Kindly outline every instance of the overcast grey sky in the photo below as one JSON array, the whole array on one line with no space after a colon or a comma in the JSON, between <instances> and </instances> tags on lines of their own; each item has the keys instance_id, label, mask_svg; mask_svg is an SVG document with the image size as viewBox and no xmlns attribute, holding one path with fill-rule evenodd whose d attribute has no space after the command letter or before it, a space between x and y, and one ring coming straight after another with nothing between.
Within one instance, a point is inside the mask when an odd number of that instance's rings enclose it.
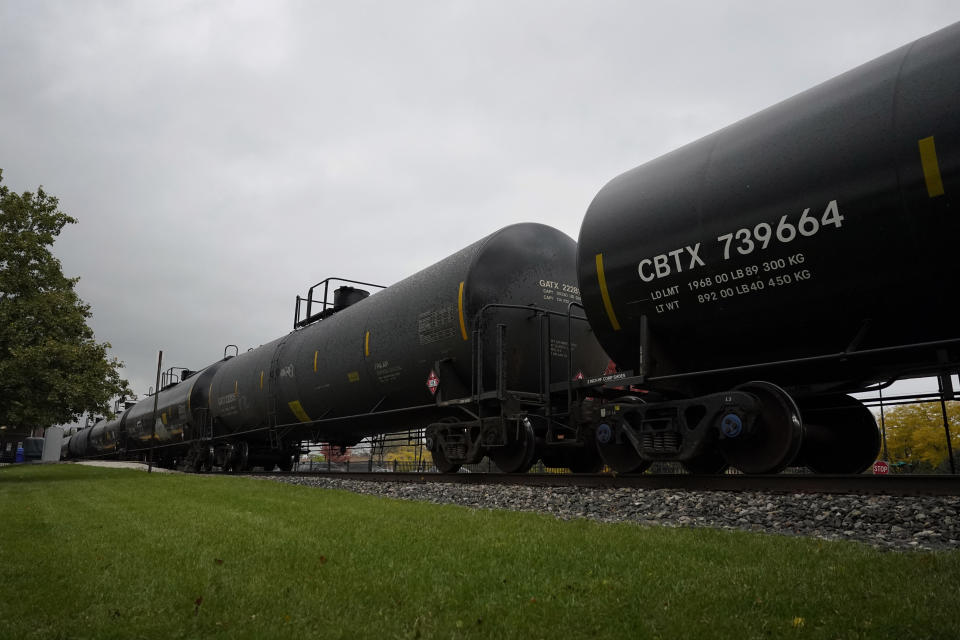
<instances>
[{"instance_id":1,"label":"overcast grey sky","mask_svg":"<svg viewBox=\"0 0 960 640\"><path fill-rule=\"evenodd\" d=\"M328 275L391 284L505 225L528 220L550 224L576 238L584 211L597 191L613 176L960 19L960 2L948 1L662 2L174 2L60 2L0 0L0 162L6 185L19 192L43 185L79 223L65 230L54 248L69 276L80 276L79 295L92 306L94 331L126 365L125 374L141 396L153 383L157 349L164 349L164 364L199 368L219 358L228 342L245 349L277 338L292 327L294 296Z\"/></svg>"}]
</instances>

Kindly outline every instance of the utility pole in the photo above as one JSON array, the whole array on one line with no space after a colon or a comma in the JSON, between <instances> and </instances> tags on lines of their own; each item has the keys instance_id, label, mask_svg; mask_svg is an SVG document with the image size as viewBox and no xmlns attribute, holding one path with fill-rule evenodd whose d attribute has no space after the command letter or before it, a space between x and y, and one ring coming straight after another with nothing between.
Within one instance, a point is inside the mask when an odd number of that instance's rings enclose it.
<instances>
[{"instance_id":1,"label":"utility pole","mask_svg":"<svg viewBox=\"0 0 960 640\"><path fill-rule=\"evenodd\" d=\"M162 363L162 349L158 353L158 361L156 377L156 382L154 396L154 401L151 424L152 431L151 436L151 442L148 469L148 473L152 473L154 457L154 450L156 435L156 417L158 406L158 398L160 390L160 383Z\"/></svg>"},{"instance_id":2,"label":"utility pole","mask_svg":"<svg viewBox=\"0 0 960 640\"><path fill-rule=\"evenodd\" d=\"M950 467L950 474L957 474L953 453L948 415L945 400L948 399L953 400L954 396L954 390L952 384L951 376L941 374L938 378L938 383L940 394L940 403L944 428L946 437L947 450Z\"/></svg>"}]
</instances>

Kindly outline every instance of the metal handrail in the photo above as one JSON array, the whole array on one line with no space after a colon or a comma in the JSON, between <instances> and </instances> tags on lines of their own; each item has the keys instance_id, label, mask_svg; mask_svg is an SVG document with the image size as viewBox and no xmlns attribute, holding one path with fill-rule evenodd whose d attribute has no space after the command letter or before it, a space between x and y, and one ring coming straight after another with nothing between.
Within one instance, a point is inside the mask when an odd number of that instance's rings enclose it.
<instances>
[{"instance_id":1,"label":"metal handrail","mask_svg":"<svg viewBox=\"0 0 960 640\"><path fill-rule=\"evenodd\" d=\"M332 282L337 282L378 288L383 290L387 286L337 277L329 277L317 283L309 288L307 296L304 298L297 294L296 299L294 325L294 329L310 324L320 318L320 317L327 308L333 306L333 303L328 301L330 284ZM323 300L316 300L313 297L314 291L323 284ZM300 319L301 302L306 302L306 313L303 320ZM316 314L312 313L313 302L321 305L321 310Z\"/></svg>"}]
</instances>

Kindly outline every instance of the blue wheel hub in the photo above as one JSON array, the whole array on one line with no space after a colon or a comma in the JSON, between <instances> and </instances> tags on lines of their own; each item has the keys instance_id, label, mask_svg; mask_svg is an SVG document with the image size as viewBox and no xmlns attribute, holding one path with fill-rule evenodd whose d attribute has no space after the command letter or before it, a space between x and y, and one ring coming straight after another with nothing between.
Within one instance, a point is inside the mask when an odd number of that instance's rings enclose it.
<instances>
[{"instance_id":1,"label":"blue wheel hub","mask_svg":"<svg viewBox=\"0 0 960 640\"><path fill-rule=\"evenodd\" d=\"M731 413L726 415L721 420L720 427L723 435L728 438L736 438L741 435L743 428L743 424L742 420L738 415Z\"/></svg>"},{"instance_id":2,"label":"blue wheel hub","mask_svg":"<svg viewBox=\"0 0 960 640\"><path fill-rule=\"evenodd\" d=\"M613 431L609 424L605 423L601 423L597 428L596 435L596 440L602 444L608 444L613 438Z\"/></svg>"}]
</instances>

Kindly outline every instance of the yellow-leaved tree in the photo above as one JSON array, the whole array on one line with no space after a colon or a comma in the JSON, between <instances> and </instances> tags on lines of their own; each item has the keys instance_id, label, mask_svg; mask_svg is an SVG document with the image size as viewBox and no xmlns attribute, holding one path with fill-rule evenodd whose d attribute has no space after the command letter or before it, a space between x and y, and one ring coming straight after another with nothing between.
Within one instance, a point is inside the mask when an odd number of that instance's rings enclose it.
<instances>
[{"instance_id":1,"label":"yellow-leaved tree","mask_svg":"<svg viewBox=\"0 0 960 640\"><path fill-rule=\"evenodd\" d=\"M396 460L402 462L412 462L417 460L417 447L414 445L406 445L402 446L397 446L387 449L383 460L390 461ZM425 450L424 451L425 457L429 457Z\"/></svg>"},{"instance_id":2,"label":"yellow-leaved tree","mask_svg":"<svg viewBox=\"0 0 960 640\"><path fill-rule=\"evenodd\" d=\"M885 411L884 416L889 463L902 463L909 470L916 472L927 471L949 471L948 450L940 402L902 405ZM955 463L960 457L960 402L948 402L946 406Z\"/></svg>"}]
</instances>

